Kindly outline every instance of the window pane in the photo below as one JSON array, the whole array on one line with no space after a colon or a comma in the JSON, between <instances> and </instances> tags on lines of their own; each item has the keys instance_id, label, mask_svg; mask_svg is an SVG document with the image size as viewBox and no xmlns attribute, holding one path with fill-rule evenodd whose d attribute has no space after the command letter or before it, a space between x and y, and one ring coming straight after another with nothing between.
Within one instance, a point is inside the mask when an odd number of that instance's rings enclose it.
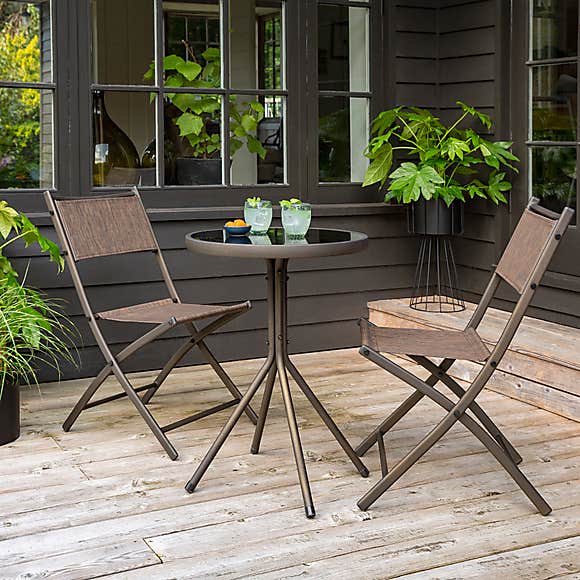
<instances>
[{"instance_id":1,"label":"window pane","mask_svg":"<svg viewBox=\"0 0 580 580\"><path fill-rule=\"evenodd\" d=\"M318 9L318 56L319 90L364 91L369 90L369 78L368 65L369 61L368 36L368 9L359 7L320 5Z\"/></svg>"},{"instance_id":2,"label":"window pane","mask_svg":"<svg viewBox=\"0 0 580 580\"><path fill-rule=\"evenodd\" d=\"M277 0L273 1L255 0L238 0L230 3L230 58L231 86L238 89L283 89L282 68L283 49L282 26L282 2Z\"/></svg>"},{"instance_id":3,"label":"window pane","mask_svg":"<svg viewBox=\"0 0 580 580\"><path fill-rule=\"evenodd\" d=\"M577 133L577 68L575 64L555 65L537 66L532 68L532 140L575 141Z\"/></svg>"},{"instance_id":4,"label":"window pane","mask_svg":"<svg viewBox=\"0 0 580 580\"><path fill-rule=\"evenodd\" d=\"M324 182L362 182L369 161L363 154L369 139L368 114L368 99L341 97L321 97L319 101L319 181Z\"/></svg>"},{"instance_id":5,"label":"window pane","mask_svg":"<svg viewBox=\"0 0 580 580\"><path fill-rule=\"evenodd\" d=\"M93 138L93 186L155 185L155 145L153 144L155 133L155 108L148 93L115 92L94 92L93 99L93 118L92 122Z\"/></svg>"},{"instance_id":6,"label":"window pane","mask_svg":"<svg viewBox=\"0 0 580 580\"><path fill-rule=\"evenodd\" d=\"M238 185L246 185L266 183L284 183L285 176L283 122L284 101L282 97L269 96L257 98L237 95L230 98L230 125L231 129L230 150L232 155L231 174L231 183Z\"/></svg>"},{"instance_id":7,"label":"window pane","mask_svg":"<svg viewBox=\"0 0 580 580\"><path fill-rule=\"evenodd\" d=\"M167 185L205 185L222 183L221 144L221 128L222 104L220 95L175 93L166 96L165 111L165 177Z\"/></svg>"},{"instance_id":8,"label":"window pane","mask_svg":"<svg viewBox=\"0 0 580 580\"><path fill-rule=\"evenodd\" d=\"M219 0L209 0L205 2L198 2L190 1L164 3L165 9L165 56L176 55L180 60L165 59L165 76L167 84L175 86L189 86L195 88L211 86L217 88L221 86L220 23L220 11ZM184 66L183 61L199 64L202 68Z\"/></svg>"},{"instance_id":9,"label":"window pane","mask_svg":"<svg viewBox=\"0 0 580 580\"><path fill-rule=\"evenodd\" d=\"M532 177L532 195L542 200L542 205L557 212L561 212L566 205L576 208L576 195L577 159L576 148L566 147L533 147L531 155Z\"/></svg>"},{"instance_id":10,"label":"window pane","mask_svg":"<svg viewBox=\"0 0 580 580\"><path fill-rule=\"evenodd\" d=\"M49 1L38 4L19 2L0 2L0 80L27 82L51 82L51 29L50 6Z\"/></svg>"},{"instance_id":11,"label":"window pane","mask_svg":"<svg viewBox=\"0 0 580 580\"><path fill-rule=\"evenodd\" d=\"M51 91L44 91L33 89L16 89L0 88L0 189L11 188L44 188L53 186L53 104Z\"/></svg>"},{"instance_id":12,"label":"window pane","mask_svg":"<svg viewBox=\"0 0 580 580\"><path fill-rule=\"evenodd\" d=\"M578 0L533 0L532 17L532 56L534 60L578 55Z\"/></svg>"},{"instance_id":13,"label":"window pane","mask_svg":"<svg viewBox=\"0 0 580 580\"><path fill-rule=\"evenodd\" d=\"M92 0L92 15L93 19L92 34L92 54L93 78L95 83L102 84L142 85L154 83L154 75L145 76L154 59L154 0Z\"/></svg>"}]
</instances>

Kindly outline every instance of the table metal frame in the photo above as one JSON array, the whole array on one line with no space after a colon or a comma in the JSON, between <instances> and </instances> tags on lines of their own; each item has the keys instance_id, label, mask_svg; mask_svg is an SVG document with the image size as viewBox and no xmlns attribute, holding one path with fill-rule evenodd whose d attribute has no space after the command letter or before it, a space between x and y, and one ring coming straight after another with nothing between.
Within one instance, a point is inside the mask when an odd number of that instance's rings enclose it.
<instances>
[{"instance_id":1,"label":"table metal frame","mask_svg":"<svg viewBox=\"0 0 580 580\"><path fill-rule=\"evenodd\" d=\"M251 452L255 454L259 452L261 441L275 383L278 376L280 384L306 515L309 519L315 517L315 510L302 448L301 440L288 378L289 373L352 462L362 477L368 477L369 472L336 424L290 359L287 348L288 340L287 325L287 306L288 258L267 258L268 313L268 355L247 391L203 459L186 486L187 492L192 493L195 489L260 387L265 382L265 388L258 420L251 446Z\"/></svg>"}]
</instances>

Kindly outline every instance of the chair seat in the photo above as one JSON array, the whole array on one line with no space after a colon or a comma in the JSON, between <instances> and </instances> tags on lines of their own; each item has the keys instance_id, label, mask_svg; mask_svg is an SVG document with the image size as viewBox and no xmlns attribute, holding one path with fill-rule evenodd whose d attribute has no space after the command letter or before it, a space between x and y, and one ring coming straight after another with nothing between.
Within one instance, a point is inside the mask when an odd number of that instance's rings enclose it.
<instances>
[{"instance_id":1,"label":"chair seat","mask_svg":"<svg viewBox=\"0 0 580 580\"><path fill-rule=\"evenodd\" d=\"M230 306L175 303L170 298L101 312L96 315L101 319L121 322L162 324L173 318L179 323L184 323L202 319L220 316L231 313L242 312L249 309L252 305L248 301Z\"/></svg>"},{"instance_id":2,"label":"chair seat","mask_svg":"<svg viewBox=\"0 0 580 580\"><path fill-rule=\"evenodd\" d=\"M490 353L488 349L474 329L469 328L462 331L429 329L413 329L377 326L365 320L361 320L362 343L379 352L385 352L393 354L401 354L478 361L486 360Z\"/></svg>"}]
</instances>

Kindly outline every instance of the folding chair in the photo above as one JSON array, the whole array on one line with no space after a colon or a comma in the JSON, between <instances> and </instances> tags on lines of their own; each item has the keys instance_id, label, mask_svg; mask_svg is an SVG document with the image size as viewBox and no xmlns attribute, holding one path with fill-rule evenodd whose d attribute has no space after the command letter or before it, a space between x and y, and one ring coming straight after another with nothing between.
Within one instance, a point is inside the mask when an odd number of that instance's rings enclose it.
<instances>
[{"instance_id":1,"label":"folding chair","mask_svg":"<svg viewBox=\"0 0 580 580\"><path fill-rule=\"evenodd\" d=\"M407 329L376 326L365 320L361 320L362 346L359 352L368 359L412 386L416 390L357 447L356 451L361 457L377 442L381 459L382 477L358 502L359 509L366 510L449 431L457 422L461 422L493 455L524 492L543 516L552 512L550 507L517 466L523 459L483 409L477 404L476 399L491 377L509 346L574 213L572 209L566 207L560 216L541 207L535 197L529 203L472 317L463 331ZM384 435L421 400L425 395L448 412L421 442L389 471L385 450ZM519 294L519 299L496 345L490 352L476 331L502 279L512 286ZM465 391L447 372L457 359L483 361L483 367ZM429 371L430 376L424 381L384 356L380 352L405 355ZM434 387L441 381L459 399L454 402ZM428 357L443 358L439 364L434 364Z\"/></svg>"},{"instance_id":2,"label":"folding chair","mask_svg":"<svg viewBox=\"0 0 580 580\"><path fill-rule=\"evenodd\" d=\"M227 323L250 309L251 303L245 302L230 306L223 306L182 303L170 276L137 189L133 188L131 192L116 195L79 198L57 198L45 191L45 198L72 279L88 324L107 363L91 383L63 424L63 430L69 431L82 411L127 396L133 404L171 459L176 459L179 455L166 435L169 431L235 405L241 400L242 394L205 344L205 338ZM76 263L90 258L150 251L155 256L170 298L95 313L91 309ZM197 347L229 391L233 399L165 426L160 426L146 406L161 386L171 371L193 347ZM121 363L140 349L179 325L184 325L190 335L171 357L152 383L135 388L121 369ZM129 323L141 323L155 325L152 329L117 353L113 354L99 326L101 320ZM111 373L115 376L123 389L122 393L91 401L97 390ZM249 407L246 413L255 425L258 417ZM195 322L214 319L199 330ZM142 398L137 394L144 391Z\"/></svg>"}]
</instances>

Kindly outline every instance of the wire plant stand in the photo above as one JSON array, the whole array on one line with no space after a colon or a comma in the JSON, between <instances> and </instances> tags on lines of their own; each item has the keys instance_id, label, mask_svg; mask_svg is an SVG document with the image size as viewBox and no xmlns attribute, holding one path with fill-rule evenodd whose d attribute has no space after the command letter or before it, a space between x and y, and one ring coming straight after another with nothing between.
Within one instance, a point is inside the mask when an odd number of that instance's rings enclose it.
<instances>
[{"instance_id":1,"label":"wire plant stand","mask_svg":"<svg viewBox=\"0 0 580 580\"><path fill-rule=\"evenodd\" d=\"M430 312L438 312L442 313L459 312L465 310L465 305L462 293L459 288L459 278L450 237L438 235L424 235L421 240L410 305L412 309Z\"/></svg>"}]
</instances>

